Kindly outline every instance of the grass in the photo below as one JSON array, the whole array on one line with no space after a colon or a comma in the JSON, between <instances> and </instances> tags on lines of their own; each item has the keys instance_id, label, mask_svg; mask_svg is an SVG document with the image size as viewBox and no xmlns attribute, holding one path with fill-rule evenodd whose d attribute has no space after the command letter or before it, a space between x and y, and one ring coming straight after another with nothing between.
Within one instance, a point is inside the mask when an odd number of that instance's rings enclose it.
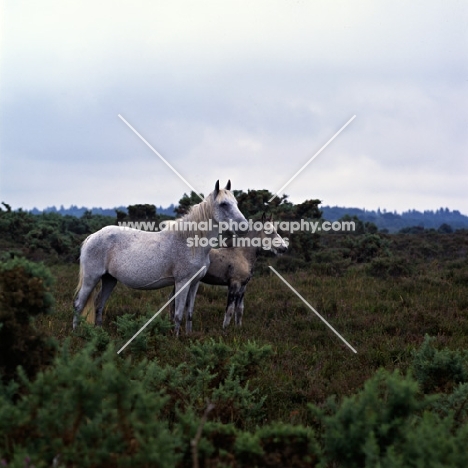
<instances>
[{"instance_id":1,"label":"grass","mask_svg":"<svg viewBox=\"0 0 468 468\"><path fill-rule=\"evenodd\" d=\"M273 346L274 356L268 360L252 383L266 396L266 420L308 424L307 402L322 404L330 395L341 397L355 393L378 368L406 370L410 363L413 350L421 344L426 333L436 337L438 345L452 349L468 349L468 299L465 291L468 280L468 265L466 259L466 237L456 234L428 239L418 243L413 236L389 236L395 253L412 257L412 272L410 276L384 278L369 274L368 264L354 264L337 274L327 274L331 269L315 268L311 263L306 270L280 274L358 351L356 355L317 318L273 273L256 274L247 288L243 327L238 329L232 324L226 332L222 329L227 289L201 285L196 301L192 336L188 337L184 334L178 339L170 334L158 337L145 330L149 337L147 357L174 364L185 360L189 342L221 337L231 347L250 340ZM37 318L37 326L60 340L73 335L72 347L81 347L86 338L72 332L72 301L78 275L78 265L57 264L50 267L57 280L53 292L56 300L54 315ZM155 291L137 291L118 284L105 309L103 326L117 343L123 343L117 332L116 318L125 314L152 315L167 301L170 289ZM277 259L267 259L272 265L276 266ZM124 351L130 356L131 348Z\"/></svg>"}]
</instances>

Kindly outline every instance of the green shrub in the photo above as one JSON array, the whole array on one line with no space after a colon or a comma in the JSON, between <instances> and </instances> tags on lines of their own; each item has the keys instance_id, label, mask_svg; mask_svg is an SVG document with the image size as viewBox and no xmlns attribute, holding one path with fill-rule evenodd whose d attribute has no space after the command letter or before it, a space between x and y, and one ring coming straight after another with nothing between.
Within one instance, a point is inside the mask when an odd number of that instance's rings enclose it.
<instances>
[{"instance_id":1,"label":"green shrub","mask_svg":"<svg viewBox=\"0 0 468 468\"><path fill-rule=\"evenodd\" d=\"M14 258L0 265L0 377L7 380L15 377L17 366L22 365L25 371L29 376L33 376L41 367L49 362L53 355L53 343L35 329L33 322L34 317L40 314L47 314L51 313L54 300L50 291L53 283L53 278L48 270L44 265L31 262L21 258Z\"/></svg>"},{"instance_id":2,"label":"green shrub","mask_svg":"<svg viewBox=\"0 0 468 468\"><path fill-rule=\"evenodd\" d=\"M61 464L86 467L91 466L144 466L149 463L155 466L173 466L178 458L175 449L179 441L169 432L167 423L157 418L168 399L159 391L148 392L147 381L137 379L151 364L144 362L138 363L120 359L112 345L98 357L95 352L95 344L91 343L73 356L69 355L68 344L64 346L53 367L39 373L35 380L31 381L21 372L22 382L26 390L15 404L12 399L12 387L4 387L0 393L1 402L0 429L1 451L10 459L20 449L29 455L34 462L45 461L50 467L54 458L59 456Z\"/></svg>"},{"instance_id":3,"label":"green shrub","mask_svg":"<svg viewBox=\"0 0 468 468\"><path fill-rule=\"evenodd\" d=\"M28 322L30 316L51 312L54 300L50 290L54 282L54 279L47 268L43 264L31 262L23 258L14 258L4 263L0 263L0 291L2 303L8 307L12 307L16 309L18 318L22 323Z\"/></svg>"},{"instance_id":4,"label":"green shrub","mask_svg":"<svg viewBox=\"0 0 468 468\"><path fill-rule=\"evenodd\" d=\"M259 346L253 342L246 342L235 351L221 340L210 339L202 343L194 343L189 347L190 355L188 363L190 374L188 384L194 393L193 398L197 401L204 402L207 398L217 406L213 412L217 419L226 423L234 423L239 427L247 427L262 419L265 397L258 396L258 390L249 388L249 379L253 377L259 366L272 353L271 346Z\"/></svg>"},{"instance_id":5,"label":"green shrub","mask_svg":"<svg viewBox=\"0 0 468 468\"><path fill-rule=\"evenodd\" d=\"M74 335L83 339L87 343L93 341L95 345L96 351L98 353L103 352L111 342L111 338L107 330L103 327L99 326L89 323L82 319L78 328L74 331Z\"/></svg>"},{"instance_id":6,"label":"green shrub","mask_svg":"<svg viewBox=\"0 0 468 468\"><path fill-rule=\"evenodd\" d=\"M362 234L364 235L351 236L351 235L344 237L342 243L345 248L349 249L350 257L354 262L361 263L368 262L375 257L389 254L389 243L387 239L376 234Z\"/></svg>"},{"instance_id":7,"label":"green shrub","mask_svg":"<svg viewBox=\"0 0 468 468\"><path fill-rule=\"evenodd\" d=\"M243 432L239 432L233 446L233 452L235 453L237 462L242 466L255 466L264 454L263 448L260 443L260 439L257 433Z\"/></svg>"},{"instance_id":8,"label":"green shrub","mask_svg":"<svg viewBox=\"0 0 468 468\"><path fill-rule=\"evenodd\" d=\"M48 467L56 456L66 466L80 460L80 466L174 466L180 459L190 455L190 443L199 424L198 414L203 411L207 399L216 405L199 446L200 459L233 461L227 454L232 452L238 428L259 423L263 398L258 396L257 391L250 389L248 380L262 359L272 351L249 342L235 350L220 341L210 340L204 343L194 343L189 348L189 361L175 366L161 365L155 361L124 359L117 354L112 342L105 348L101 332L97 332L92 341L72 355L67 340L53 366L40 372L33 381L20 369L21 384L24 389L18 397L19 384L12 382L0 385L0 451L7 460L14 460L17 453L28 454L36 465L45 462Z\"/></svg>"},{"instance_id":9,"label":"green shrub","mask_svg":"<svg viewBox=\"0 0 468 468\"><path fill-rule=\"evenodd\" d=\"M344 399L339 407L333 400L329 400L324 411L313 405L309 407L318 418L323 426L324 432L323 437L324 449L329 460L337 462L341 466L355 467L374 466L367 464L370 459L375 461L386 456L387 452L391 447L398 446L404 441L406 434L414 423L415 413L421 410L423 405L418 398L418 385L409 377L403 377L397 372L391 374L384 370L379 370L375 376L366 382L363 390L357 395Z\"/></svg>"},{"instance_id":10,"label":"green shrub","mask_svg":"<svg viewBox=\"0 0 468 468\"><path fill-rule=\"evenodd\" d=\"M142 315L129 314L125 314L116 318L116 324L118 333L122 338L120 346L124 345L151 319L151 321L142 332L135 337L129 345L129 350L135 355L141 355L147 351L150 343L150 337L155 341L168 334L172 330L173 326L167 315L160 315L153 319L154 312L148 310L146 314Z\"/></svg>"},{"instance_id":11,"label":"green shrub","mask_svg":"<svg viewBox=\"0 0 468 468\"><path fill-rule=\"evenodd\" d=\"M116 218L86 213L80 219L73 216L63 216L57 213L43 213L37 216L21 210L15 211L4 211L0 209L0 241L5 241L20 246L23 252L31 259L53 260L62 259L69 261L74 261L79 257L80 245L86 236L100 229L105 226L114 224Z\"/></svg>"},{"instance_id":12,"label":"green shrub","mask_svg":"<svg viewBox=\"0 0 468 468\"><path fill-rule=\"evenodd\" d=\"M414 376L421 386L422 390L426 393L445 391L450 390L455 384L468 382L468 373L467 369L468 355L467 351L454 351L446 349L439 351L432 345L437 339L426 335L423 343L419 350L413 352L412 371Z\"/></svg>"},{"instance_id":13,"label":"green shrub","mask_svg":"<svg viewBox=\"0 0 468 468\"><path fill-rule=\"evenodd\" d=\"M468 424L468 383L464 383L456 386L450 394L442 393L437 395L431 403L431 408L443 417L449 418L453 418L453 426L456 428L461 427Z\"/></svg>"},{"instance_id":14,"label":"green shrub","mask_svg":"<svg viewBox=\"0 0 468 468\"><path fill-rule=\"evenodd\" d=\"M325 454L325 461L335 466L352 467L373 467L378 466L391 468L398 467L463 467L468 465L468 455L466 448L468 425L456 424L453 411L448 411L446 415L431 411L437 399L432 396L423 398L418 390L418 384L409 376L402 376L397 372L391 373L381 369L376 375L367 381L363 390L356 395L344 399L340 406L331 398L323 410L311 404L310 408L322 429L322 438Z\"/></svg>"},{"instance_id":15,"label":"green shrub","mask_svg":"<svg viewBox=\"0 0 468 468\"><path fill-rule=\"evenodd\" d=\"M312 429L301 426L302 425L295 426L288 424L278 423L262 427L257 430L255 434L263 451L262 459L258 459L258 466L275 467L312 467L317 465L320 458L321 452Z\"/></svg>"}]
</instances>

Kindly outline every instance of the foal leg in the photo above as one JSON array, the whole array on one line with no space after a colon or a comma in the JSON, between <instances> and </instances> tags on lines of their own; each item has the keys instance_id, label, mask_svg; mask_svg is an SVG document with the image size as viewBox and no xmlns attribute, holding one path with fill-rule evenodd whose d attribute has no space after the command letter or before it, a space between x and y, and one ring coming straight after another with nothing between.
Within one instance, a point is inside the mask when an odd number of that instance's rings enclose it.
<instances>
[{"instance_id":1,"label":"foal leg","mask_svg":"<svg viewBox=\"0 0 468 468\"><path fill-rule=\"evenodd\" d=\"M102 313L105 305L109 297L117 283L117 279L107 273L101 277L102 285L101 290L97 298L96 303L96 309L95 326L102 326Z\"/></svg>"},{"instance_id":2,"label":"foal leg","mask_svg":"<svg viewBox=\"0 0 468 468\"><path fill-rule=\"evenodd\" d=\"M223 324L223 328L225 328L229 325L236 308L236 298L238 297L241 287L239 283L231 283L229 286L227 304L224 321Z\"/></svg>"},{"instance_id":3,"label":"foal leg","mask_svg":"<svg viewBox=\"0 0 468 468\"><path fill-rule=\"evenodd\" d=\"M246 285L243 285L240 290L238 296L236 300L235 309L235 322L237 326L241 326L242 324L242 320L244 308L244 298L246 287Z\"/></svg>"}]
</instances>

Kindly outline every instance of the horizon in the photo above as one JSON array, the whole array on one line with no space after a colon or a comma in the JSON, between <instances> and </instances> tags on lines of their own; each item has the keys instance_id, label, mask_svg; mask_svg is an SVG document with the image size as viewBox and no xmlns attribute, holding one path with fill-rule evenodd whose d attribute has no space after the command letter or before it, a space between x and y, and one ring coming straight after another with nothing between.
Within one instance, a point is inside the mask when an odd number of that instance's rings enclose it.
<instances>
[{"instance_id":1,"label":"horizon","mask_svg":"<svg viewBox=\"0 0 468 468\"><path fill-rule=\"evenodd\" d=\"M464 213L460 210L441 206L435 209L417 210L419 209L412 208L403 211L391 210L379 207L376 209L371 209L355 206L333 205L326 205L320 204L320 209L325 208L334 208L354 210L354 209L366 212L374 212L389 213L400 215L412 212L417 212L422 214L427 213L436 213L442 210L449 210L450 213L459 213L460 215L468 217L468 214ZM54 208L58 211L64 210L65 211L74 208L81 210L81 209L113 210L121 208L126 208L131 205L124 205L124 204L112 207L94 206L88 206L72 204L67 206L62 204L58 205L51 205L41 209L35 206L35 207L26 209L22 207L16 208L12 207L13 212L21 209L28 212L35 210L42 212L48 209ZM153 205L158 209L166 210L171 208L171 206L177 207L178 203L172 203L166 206L161 204L151 203ZM144 203L135 203L138 204L146 204Z\"/></svg>"}]
</instances>

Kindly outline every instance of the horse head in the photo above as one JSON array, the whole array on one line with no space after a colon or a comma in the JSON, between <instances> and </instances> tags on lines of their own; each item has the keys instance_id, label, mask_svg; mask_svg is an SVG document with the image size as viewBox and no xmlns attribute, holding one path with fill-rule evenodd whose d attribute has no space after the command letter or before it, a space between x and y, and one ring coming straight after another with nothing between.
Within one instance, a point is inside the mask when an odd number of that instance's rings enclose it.
<instances>
[{"instance_id":1,"label":"horse head","mask_svg":"<svg viewBox=\"0 0 468 468\"><path fill-rule=\"evenodd\" d=\"M211 199L213 214L213 219L217 222L230 223L234 226L239 226L240 223L247 223L247 221L238 208L236 199L231 191L231 182L229 179L224 189L219 189L219 180L215 183L215 188L211 195Z\"/></svg>"},{"instance_id":2,"label":"horse head","mask_svg":"<svg viewBox=\"0 0 468 468\"><path fill-rule=\"evenodd\" d=\"M264 250L268 250L272 251L275 255L278 253L285 253L288 247L288 243L279 235L274 225L271 213L268 218L264 212L261 219L261 228L259 234L262 239L262 245Z\"/></svg>"}]
</instances>

